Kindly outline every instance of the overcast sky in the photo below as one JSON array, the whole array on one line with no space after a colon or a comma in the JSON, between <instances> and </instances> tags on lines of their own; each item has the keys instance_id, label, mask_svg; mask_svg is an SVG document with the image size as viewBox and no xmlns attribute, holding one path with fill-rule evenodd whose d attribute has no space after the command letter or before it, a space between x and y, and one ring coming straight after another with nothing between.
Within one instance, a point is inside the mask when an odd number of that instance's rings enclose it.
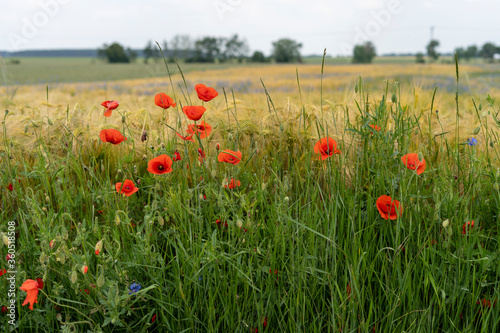
<instances>
[{"instance_id":1,"label":"overcast sky","mask_svg":"<svg viewBox=\"0 0 500 333\"><path fill-rule=\"evenodd\" d=\"M206 36L228 36L236 33L246 39L252 51L260 50L267 54L271 52L273 41L285 37L292 38L303 44L302 54L321 54L325 47L329 55L350 54L355 44L369 40L375 44L378 54L414 52L423 51L431 36L431 27L434 26L434 37L441 42L439 52L449 52L460 46L475 44L480 46L489 41L500 45L500 0L141 0L0 0L0 50L10 51L31 49L76 48L96 48L105 43L116 41L132 48L144 48L148 40L170 40L175 34L188 34L194 38Z\"/></svg>"}]
</instances>

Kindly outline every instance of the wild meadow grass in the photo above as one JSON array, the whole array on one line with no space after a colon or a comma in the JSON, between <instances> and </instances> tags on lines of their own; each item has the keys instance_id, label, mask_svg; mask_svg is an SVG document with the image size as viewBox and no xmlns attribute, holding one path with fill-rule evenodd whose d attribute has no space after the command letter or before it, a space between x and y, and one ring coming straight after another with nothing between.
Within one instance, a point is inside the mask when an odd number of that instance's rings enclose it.
<instances>
[{"instance_id":1,"label":"wild meadow grass","mask_svg":"<svg viewBox=\"0 0 500 333\"><path fill-rule=\"evenodd\" d=\"M54 111L53 92L46 88L45 104L35 110L16 106L2 117L0 232L7 233L6 221L16 221L17 284L40 277L44 283L33 310L21 305L27 293L17 290L17 331L36 332L292 332L495 332L500 329L499 248L500 173L498 159L498 107L493 96L473 96L460 92L460 81L455 77L456 97L452 109L438 110L441 90L431 90L423 103L415 88L412 96L397 82L381 81L374 94L360 77L346 91L342 102L331 101L323 68L316 68L318 76L311 78L292 71L295 99L277 103L273 97L276 84L262 83L264 92L252 107L242 108L239 94L230 88L219 89L217 99L202 104L208 109L202 119L213 126L209 137L191 142L180 139L189 123L180 107L201 104L188 77L156 92L166 92L178 105L165 111L155 106L139 107L118 107L109 118L102 117L102 106L73 106ZM172 157L177 150L182 160L173 162L173 172L157 176L147 171L148 161L162 154ZM377 208L377 199L385 194L400 202L402 209L395 220L384 220ZM322 160L314 150L316 142L327 136L336 140L340 152ZM413 152L426 160L426 170L420 175L406 167L400 158ZM101 142L98 132L104 128L116 128L128 139L118 145ZM219 163L218 154L226 149L243 153L240 164ZM116 183L131 179L139 190L130 196L117 194ZM319 95L309 96L303 82L314 79ZM0 281L0 306L7 303L7 282ZM232 189L223 187L232 177L242 184ZM6 244L1 244L0 270L5 264ZM1 316L1 330L9 332L8 318ZM207 156L200 163L198 149L202 148ZM463 110L463 103L474 108ZM146 100L136 98L137 105Z\"/></svg>"}]
</instances>

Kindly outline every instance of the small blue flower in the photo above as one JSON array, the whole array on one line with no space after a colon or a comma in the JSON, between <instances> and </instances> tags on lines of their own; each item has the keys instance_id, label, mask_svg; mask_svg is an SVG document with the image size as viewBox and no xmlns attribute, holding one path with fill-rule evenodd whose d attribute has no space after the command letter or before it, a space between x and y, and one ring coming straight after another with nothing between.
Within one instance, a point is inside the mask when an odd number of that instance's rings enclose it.
<instances>
[{"instance_id":1,"label":"small blue flower","mask_svg":"<svg viewBox=\"0 0 500 333\"><path fill-rule=\"evenodd\" d=\"M467 144L471 146L476 146L478 144L477 139L473 138L469 138L467 141Z\"/></svg>"},{"instance_id":2,"label":"small blue flower","mask_svg":"<svg viewBox=\"0 0 500 333\"><path fill-rule=\"evenodd\" d=\"M141 289L141 285L136 283L132 283L129 288L132 291L128 293L130 294L129 295L138 291Z\"/></svg>"}]
</instances>

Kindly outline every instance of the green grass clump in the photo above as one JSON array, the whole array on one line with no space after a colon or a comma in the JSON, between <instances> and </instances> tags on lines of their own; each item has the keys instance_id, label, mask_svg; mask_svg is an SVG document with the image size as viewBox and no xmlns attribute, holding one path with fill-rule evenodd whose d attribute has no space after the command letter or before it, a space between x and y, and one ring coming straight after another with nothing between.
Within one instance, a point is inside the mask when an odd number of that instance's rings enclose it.
<instances>
[{"instance_id":1,"label":"green grass clump","mask_svg":"<svg viewBox=\"0 0 500 333\"><path fill-rule=\"evenodd\" d=\"M192 86L170 87L179 107L155 116L145 141L140 140L145 124L123 112L120 130L129 140L114 147L87 134L91 131L72 132L69 120L32 119L28 129L37 138L34 150L26 152L9 133L9 113L3 117L0 232L7 232L5 221L16 221L17 281L40 278L45 282L33 311L21 306L26 293L17 290L18 331L110 332L115 331L165 332L276 332L280 331L341 332L494 332L500 329L498 224L500 205L500 173L497 169L496 124L488 124L484 112L497 116L494 101L490 96L487 107L477 106L477 146L461 137L449 138L446 134L459 128L440 128L437 134L422 126L432 120L419 115L401 100L399 85L387 83L379 100L369 97L360 78L355 85L354 110L345 105L332 105L317 112L304 106L284 113L274 106L271 91L265 91L269 114L266 123L259 126L240 115L233 93L218 91L225 105L225 117L211 118L212 135L192 143L179 139L172 130L184 133L187 124L180 111L180 104L189 104ZM172 155L177 150L183 158L173 164L173 173L157 176L147 172L148 161L162 154ZM377 209L375 200L385 194L400 202L404 212L395 220L383 220ZM341 152L321 161L313 146L324 136L335 139ZM402 155L418 152L428 163L425 172L419 176L401 162ZM127 198L116 193L114 184L131 178L140 191ZM218 162L217 155L226 149L242 151L242 161L235 165ZM0 306L7 303L7 282L0 281ZM230 177L241 181L241 186L231 190L223 186ZM5 264L6 246L0 249L0 270ZM207 155L203 162L198 161L198 151L201 146ZM0 322L2 331L10 331L6 316ZM130 289L134 282L142 287L134 293ZM474 220L474 226L466 229L463 224Z\"/></svg>"}]
</instances>

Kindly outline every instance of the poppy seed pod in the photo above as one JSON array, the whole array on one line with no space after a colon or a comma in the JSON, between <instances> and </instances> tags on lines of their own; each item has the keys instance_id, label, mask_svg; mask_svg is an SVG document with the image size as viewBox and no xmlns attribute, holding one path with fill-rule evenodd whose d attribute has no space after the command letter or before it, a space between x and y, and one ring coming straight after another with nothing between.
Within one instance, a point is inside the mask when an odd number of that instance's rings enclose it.
<instances>
[{"instance_id":1,"label":"poppy seed pod","mask_svg":"<svg viewBox=\"0 0 500 333\"><path fill-rule=\"evenodd\" d=\"M98 277L97 281L97 285L98 287L102 287L104 285L105 281L104 275L102 274Z\"/></svg>"},{"instance_id":2,"label":"poppy seed pod","mask_svg":"<svg viewBox=\"0 0 500 333\"><path fill-rule=\"evenodd\" d=\"M148 134L146 130L145 129L142 133L141 138L141 142L143 142L147 141L148 138Z\"/></svg>"},{"instance_id":3,"label":"poppy seed pod","mask_svg":"<svg viewBox=\"0 0 500 333\"><path fill-rule=\"evenodd\" d=\"M70 277L71 282L74 284L77 282L77 272L74 270L73 270Z\"/></svg>"}]
</instances>

